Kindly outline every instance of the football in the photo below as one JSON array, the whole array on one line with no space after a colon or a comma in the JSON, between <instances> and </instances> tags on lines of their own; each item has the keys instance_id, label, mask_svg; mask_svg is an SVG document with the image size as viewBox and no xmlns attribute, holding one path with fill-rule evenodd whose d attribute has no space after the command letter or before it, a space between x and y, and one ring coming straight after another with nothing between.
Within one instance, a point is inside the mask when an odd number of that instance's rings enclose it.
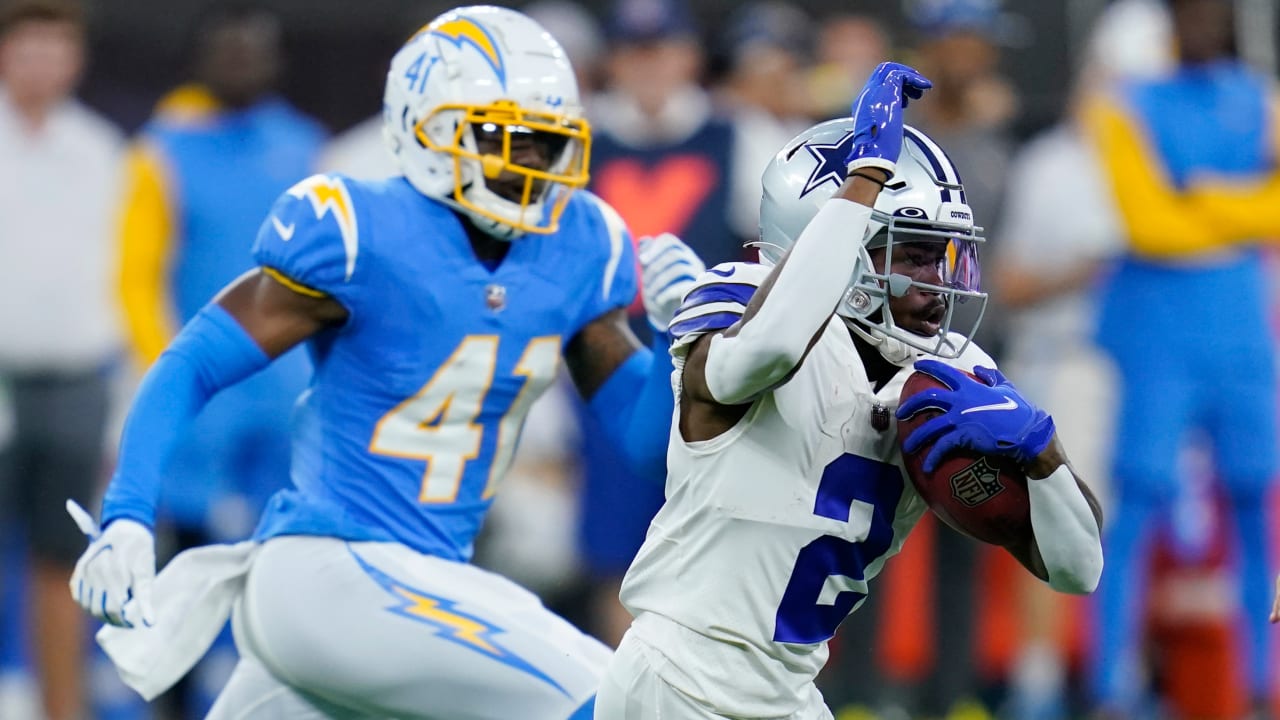
<instances>
[{"instance_id":1,"label":"football","mask_svg":"<svg viewBox=\"0 0 1280 720\"><path fill-rule=\"evenodd\" d=\"M945 456L933 473L924 473L923 464L933 443L927 443L912 453L902 453L910 481L934 513L951 527L982 542L1003 546L1024 542L1032 536L1029 499L1025 475L1014 459L997 456L986 456L960 447ZM917 370L909 377L899 397L903 401L926 389L944 387L936 378ZM927 409L897 423L899 448L914 429L939 413Z\"/></svg>"}]
</instances>

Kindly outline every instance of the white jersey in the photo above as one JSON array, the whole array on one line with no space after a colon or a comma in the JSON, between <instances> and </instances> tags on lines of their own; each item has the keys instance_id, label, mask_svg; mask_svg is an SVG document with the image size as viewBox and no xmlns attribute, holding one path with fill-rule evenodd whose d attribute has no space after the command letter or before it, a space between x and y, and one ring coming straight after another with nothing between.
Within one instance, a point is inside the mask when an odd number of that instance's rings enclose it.
<instances>
[{"instance_id":1,"label":"white jersey","mask_svg":"<svg viewBox=\"0 0 1280 720\"><path fill-rule=\"evenodd\" d=\"M842 620L865 600L869 582L899 548L927 507L907 480L897 441L895 413L902 386L912 371L908 366L877 392L870 384L848 328L834 317L792 378L757 398L741 421L722 435L708 441L685 442L680 435L678 403L668 453L667 502L657 515L622 584L621 601L636 618L631 632L671 662L656 671L671 685L729 716L776 717L794 713L812 694L811 684L828 657L827 644ZM730 325L768 268L735 263L729 283L723 266L712 270L687 297L707 302L686 304L672 324L677 385L687 347L700 335ZM972 345L954 364L970 370L974 364L994 365L987 355Z\"/></svg>"}]
</instances>

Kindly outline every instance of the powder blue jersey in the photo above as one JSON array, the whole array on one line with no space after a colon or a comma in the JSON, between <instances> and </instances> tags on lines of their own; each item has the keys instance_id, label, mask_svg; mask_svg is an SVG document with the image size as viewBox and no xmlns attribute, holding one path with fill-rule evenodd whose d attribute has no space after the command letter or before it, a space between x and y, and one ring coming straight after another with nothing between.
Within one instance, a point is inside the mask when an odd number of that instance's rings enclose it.
<instances>
[{"instance_id":1,"label":"powder blue jersey","mask_svg":"<svg viewBox=\"0 0 1280 720\"><path fill-rule=\"evenodd\" d=\"M556 233L518 238L501 264L491 271L476 258L459 218L448 207L417 192L403 177L371 183L320 174L298 184L278 200L260 230L253 254L259 265L300 292L326 293L348 309L349 321L307 341L316 371L296 410L292 478L296 487L273 497L257 530L258 539L289 534L326 535L353 540L392 540L433 555L462 561L471 557L473 539L511 461L528 408L555 377L564 345L584 326L607 311L628 305L636 293L635 259L625 226L608 205L584 191L570 199Z\"/></svg>"}]
</instances>

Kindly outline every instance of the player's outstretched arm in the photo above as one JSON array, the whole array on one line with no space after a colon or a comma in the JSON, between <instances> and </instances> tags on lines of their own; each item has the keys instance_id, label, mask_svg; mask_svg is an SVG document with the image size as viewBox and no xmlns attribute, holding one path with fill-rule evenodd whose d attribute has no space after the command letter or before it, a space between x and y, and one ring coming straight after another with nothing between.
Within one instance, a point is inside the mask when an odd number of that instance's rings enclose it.
<instances>
[{"instance_id":1,"label":"player's outstretched arm","mask_svg":"<svg viewBox=\"0 0 1280 720\"><path fill-rule=\"evenodd\" d=\"M568 368L593 417L635 475L660 481L665 477L665 460L674 401L670 383L672 368L667 329L681 301L705 267L694 251L676 236L667 234L639 239L637 256L644 305L654 337L650 348L643 348L631 331L623 304L628 303L636 290L622 270L611 286L617 306L602 313L579 331L569 342L564 353ZM619 265L630 268L630 261L624 257ZM631 241L623 237L627 249Z\"/></svg>"},{"instance_id":2,"label":"player's outstretched arm","mask_svg":"<svg viewBox=\"0 0 1280 720\"><path fill-rule=\"evenodd\" d=\"M184 328L150 368L138 389L124 428L117 467L104 498L101 533L82 517L76 519L87 527L92 542L77 564L71 580L71 592L88 612L108 623L125 626L151 622L149 590L154 571L154 554L151 536L163 467L180 439L188 432L200 411L218 391L234 384L266 366L274 358L326 326L344 321L347 311L334 300L320 294L305 294L260 270L243 276L222 292L215 302L205 307Z\"/></svg>"},{"instance_id":3,"label":"player's outstretched arm","mask_svg":"<svg viewBox=\"0 0 1280 720\"><path fill-rule=\"evenodd\" d=\"M848 284L862 249L863 237L878 192L895 170L902 143L902 112L910 98L918 98L932 83L907 66L883 62L872 74L852 107L855 137L847 163L848 178L833 198L826 202L752 298L741 320L722 332L699 339L690 352L682 374L683 393L692 400L723 405L741 405L786 379L798 366L830 318Z\"/></svg>"},{"instance_id":4,"label":"player's outstretched arm","mask_svg":"<svg viewBox=\"0 0 1280 720\"><path fill-rule=\"evenodd\" d=\"M619 451L631 471L640 478L665 479L665 459L670 423L674 402L670 388L671 360L667 351L668 339L664 333L656 332L652 347L645 348L629 328L625 308L610 311L585 326L566 346L565 363L575 384L610 443Z\"/></svg>"}]
</instances>

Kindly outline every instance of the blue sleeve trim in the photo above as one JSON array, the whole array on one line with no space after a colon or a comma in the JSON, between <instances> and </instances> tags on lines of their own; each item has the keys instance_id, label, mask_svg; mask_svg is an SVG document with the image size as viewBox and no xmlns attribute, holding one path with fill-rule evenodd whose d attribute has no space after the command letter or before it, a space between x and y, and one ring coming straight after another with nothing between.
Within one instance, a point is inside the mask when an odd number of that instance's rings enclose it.
<instances>
[{"instance_id":1,"label":"blue sleeve trim","mask_svg":"<svg viewBox=\"0 0 1280 720\"><path fill-rule=\"evenodd\" d=\"M687 311L697 306L718 302L730 302L740 304L744 306L748 304L757 289L757 285L742 283L715 283L696 287L684 300L677 314Z\"/></svg>"},{"instance_id":2,"label":"blue sleeve trim","mask_svg":"<svg viewBox=\"0 0 1280 720\"><path fill-rule=\"evenodd\" d=\"M635 351L605 382L587 404L609 440L622 454L633 473L639 477L661 482L666 478L666 454L674 405L674 397L671 385L672 361L668 351L669 339L665 334L657 333L651 348Z\"/></svg>"},{"instance_id":3,"label":"blue sleeve trim","mask_svg":"<svg viewBox=\"0 0 1280 720\"><path fill-rule=\"evenodd\" d=\"M670 329L671 335L677 339L692 333L704 334L725 329L733 325L741 319L743 313L728 311L721 311L707 314L674 323Z\"/></svg>"},{"instance_id":4,"label":"blue sleeve trim","mask_svg":"<svg viewBox=\"0 0 1280 720\"><path fill-rule=\"evenodd\" d=\"M199 412L217 392L251 375L269 364L270 359L233 317L217 304L210 304L201 310L184 328L146 374L137 392L123 431L117 467L103 500L102 521L104 527L115 519L130 518L151 527L154 523L162 476L173 450L186 436Z\"/></svg>"}]
</instances>

